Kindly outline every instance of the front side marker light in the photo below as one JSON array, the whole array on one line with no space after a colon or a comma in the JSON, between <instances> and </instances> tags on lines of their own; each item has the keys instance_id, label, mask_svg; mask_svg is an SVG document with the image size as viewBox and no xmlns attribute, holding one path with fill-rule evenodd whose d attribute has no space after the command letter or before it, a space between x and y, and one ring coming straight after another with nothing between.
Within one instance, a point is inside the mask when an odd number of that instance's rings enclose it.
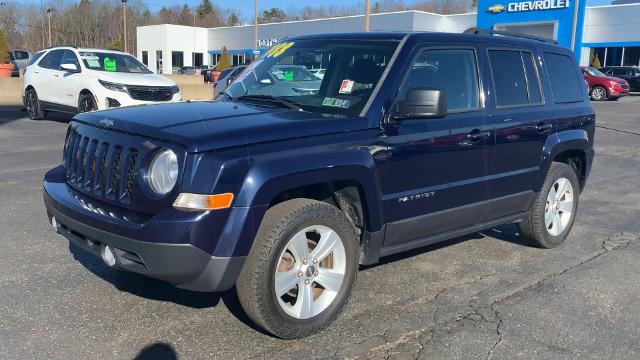
<instances>
[{"instance_id":1,"label":"front side marker light","mask_svg":"<svg viewBox=\"0 0 640 360\"><path fill-rule=\"evenodd\" d=\"M203 210L213 210L222 209L230 207L234 197L233 193L228 193L209 195L203 194L181 193L174 202L173 206L180 209Z\"/></svg>"}]
</instances>

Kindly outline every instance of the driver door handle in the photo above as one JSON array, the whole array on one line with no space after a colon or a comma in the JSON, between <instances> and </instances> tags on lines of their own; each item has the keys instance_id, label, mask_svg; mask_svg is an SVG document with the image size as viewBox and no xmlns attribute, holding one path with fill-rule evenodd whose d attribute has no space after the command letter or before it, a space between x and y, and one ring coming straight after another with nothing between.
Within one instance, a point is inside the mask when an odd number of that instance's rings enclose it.
<instances>
[{"instance_id":1,"label":"driver door handle","mask_svg":"<svg viewBox=\"0 0 640 360\"><path fill-rule=\"evenodd\" d=\"M491 133L490 131L477 131L475 130L467 134L467 138L471 141L476 142L489 138Z\"/></svg>"}]
</instances>

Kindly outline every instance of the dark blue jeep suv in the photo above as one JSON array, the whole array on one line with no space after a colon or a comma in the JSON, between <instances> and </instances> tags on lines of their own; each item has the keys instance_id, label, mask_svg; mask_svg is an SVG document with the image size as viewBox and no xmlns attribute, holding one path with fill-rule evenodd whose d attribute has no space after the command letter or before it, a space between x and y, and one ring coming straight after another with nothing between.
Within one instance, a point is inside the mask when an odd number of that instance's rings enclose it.
<instances>
[{"instance_id":1,"label":"dark blue jeep suv","mask_svg":"<svg viewBox=\"0 0 640 360\"><path fill-rule=\"evenodd\" d=\"M53 227L72 242L101 257L111 267L165 280L178 287L201 291L225 291L235 285L243 308L258 325L281 338L297 338L316 332L331 322L345 305L355 281L359 264L375 264L381 257L507 223L518 222L521 234L539 247L557 247L567 236L574 221L580 195L592 165L595 118L580 71L571 51L547 42L475 31L467 34L423 33L356 33L303 36L284 40L246 68L216 101L141 106L78 114L70 124L65 141L63 164L46 173L43 198ZM322 80L303 69L327 69Z\"/></svg>"}]
</instances>

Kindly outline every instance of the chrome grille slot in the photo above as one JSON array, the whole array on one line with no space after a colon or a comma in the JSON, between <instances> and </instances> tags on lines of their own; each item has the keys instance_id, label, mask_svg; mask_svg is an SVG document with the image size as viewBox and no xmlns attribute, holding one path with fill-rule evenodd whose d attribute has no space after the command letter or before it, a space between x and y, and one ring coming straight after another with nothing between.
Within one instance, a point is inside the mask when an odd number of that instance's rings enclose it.
<instances>
[{"instance_id":1,"label":"chrome grille slot","mask_svg":"<svg viewBox=\"0 0 640 360\"><path fill-rule=\"evenodd\" d=\"M140 176L144 172L143 168L146 160L159 149L172 146L154 140L99 127L76 122L72 122L72 126L63 151L63 162L65 179L68 186L80 194L89 196L102 202L140 212L151 213L157 209L157 204L161 202L169 203L173 200L167 198L159 199L149 194L146 185Z\"/></svg>"}]
</instances>

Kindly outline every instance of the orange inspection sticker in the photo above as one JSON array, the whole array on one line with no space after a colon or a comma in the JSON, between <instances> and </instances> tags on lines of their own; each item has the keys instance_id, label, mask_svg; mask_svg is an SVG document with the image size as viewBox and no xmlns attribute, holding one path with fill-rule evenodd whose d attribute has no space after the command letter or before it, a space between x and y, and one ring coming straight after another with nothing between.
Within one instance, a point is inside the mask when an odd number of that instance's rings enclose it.
<instances>
[{"instance_id":1,"label":"orange inspection sticker","mask_svg":"<svg viewBox=\"0 0 640 360\"><path fill-rule=\"evenodd\" d=\"M352 93L353 87L355 82L351 80L346 79L342 81L339 91L339 93L344 94L350 94Z\"/></svg>"}]
</instances>

